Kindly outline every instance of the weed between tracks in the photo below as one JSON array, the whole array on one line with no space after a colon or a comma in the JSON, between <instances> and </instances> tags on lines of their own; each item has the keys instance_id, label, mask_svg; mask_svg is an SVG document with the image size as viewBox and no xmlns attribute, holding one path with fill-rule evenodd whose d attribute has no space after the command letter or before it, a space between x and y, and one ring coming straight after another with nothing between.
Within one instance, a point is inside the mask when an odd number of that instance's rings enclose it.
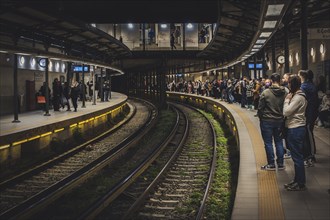
<instances>
[{"instance_id":1,"label":"weed between tracks","mask_svg":"<svg viewBox=\"0 0 330 220\"><path fill-rule=\"evenodd\" d=\"M234 138L230 133L228 127L223 123L220 124L211 114L201 111L211 122L213 125L216 133L217 139L217 162L215 174L208 199L206 205L206 209L204 213L204 219L230 219L233 206L234 202L235 194L237 183L239 156L238 152L237 145Z\"/></svg>"}]
</instances>

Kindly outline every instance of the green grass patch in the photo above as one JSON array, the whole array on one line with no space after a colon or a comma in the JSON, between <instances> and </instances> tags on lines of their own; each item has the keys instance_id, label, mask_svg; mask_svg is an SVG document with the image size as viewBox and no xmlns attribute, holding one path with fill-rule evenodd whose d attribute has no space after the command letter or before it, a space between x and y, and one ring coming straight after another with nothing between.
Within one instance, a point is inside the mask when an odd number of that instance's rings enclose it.
<instances>
[{"instance_id":1,"label":"green grass patch","mask_svg":"<svg viewBox=\"0 0 330 220\"><path fill-rule=\"evenodd\" d=\"M212 114L201 111L211 122L213 125L216 133L217 147L217 162L214 179L211 187L209 196L207 201L206 208L204 216L205 219L230 219L233 207L237 183L238 170L239 158L239 154L236 143L235 139L231 134L229 129L225 123L220 122L213 117Z\"/></svg>"}]
</instances>

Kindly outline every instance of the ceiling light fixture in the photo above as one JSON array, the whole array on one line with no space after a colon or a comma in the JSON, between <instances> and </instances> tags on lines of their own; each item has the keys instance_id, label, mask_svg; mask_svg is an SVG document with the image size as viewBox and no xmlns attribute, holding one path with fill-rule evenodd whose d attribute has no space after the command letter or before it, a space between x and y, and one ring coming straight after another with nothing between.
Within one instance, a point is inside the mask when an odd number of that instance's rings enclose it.
<instances>
[{"instance_id":1,"label":"ceiling light fixture","mask_svg":"<svg viewBox=\"0 0 330 220\"><path fill-rule=\"evenodd\" d=\"M324 54L325 52L325 48L323 42L322 44L321 42L320 47L319 49L321 54Z\"/></svg>"},{"instance_id":2,"label":"ceiling light fixture","mask_svg":"<svg viewBox=\"0 0 330 220\"><path fill-rule=\"evenodd\" d=\"M277 23L276 19L275 21L265 21L263 27L264 28L275 28L275 27Z\"/></svg>"},{"instance_id":3,"label":"ceiling light fixture","mask_svg":"<svg viewBox=\"0 0 330 220\"><path fill-rule=\"evenodd\" d=\"M315 51L313 47L312 46L310 53L310 54L313 58L315 55Z\"/></svg>"},{"instance_id":4,"label":"ceiling light fixture","mask_svg":"<svg viewBox=\"0 0 330 220\"><path fill-rule=\"evenodd\" d=\"M267 11L266 13L266 17L269 16L279 16L281 13L284 6L284 4L277 4L273 5L268 5Z\"/></svg>"},{"instance_id":5,"label":"ceiling light fixture","mask_svg":"<svg viewBox=\"0 0 330 220\"><path fill-rule=\"evenodd\" d=\"M266 39L260 39L256 41L256 44L264 44L266 41Z\"/></svg>"},{"instance_id":6,"label":"ceiling light fixture","mask_svg":"<svg viewBox=\"0 0 330 220\"><path fill-rule=\"evenodd\" d=\"M167 24L161 24L161 26L160 24L161 28L167 28Z\"/></svg>"},{"instance_id":7,"label":"ceiling light fixture","mask_svg":"<svg viewBox=\"0 0 330 220\"><path fill-rule=\"evenodd\" d=\"M271 32L262 32L260 35L260 37L264 37L267 38L273 33Z\"/></svg>"}]
</instances>

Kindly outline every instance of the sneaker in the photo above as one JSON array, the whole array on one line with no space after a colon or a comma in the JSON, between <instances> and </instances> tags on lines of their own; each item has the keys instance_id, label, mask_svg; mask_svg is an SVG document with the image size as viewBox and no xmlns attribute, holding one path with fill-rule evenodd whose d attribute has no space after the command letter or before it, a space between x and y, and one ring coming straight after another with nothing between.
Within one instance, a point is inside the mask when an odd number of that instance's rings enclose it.
<instances>
[{"instance_id":1,"label":"sneaker","mask_svg":"<svg viewBox=\"0 0 330 220\"><path fill-rule=\"evenodd\" d=\"M310 159L306 159L308 160L304 160L304 166L307 167L313 167L314 165L313 161Z\"/></svg>"},{"instance_id":2,"label":"sneaker","mask_svg":"<svg viewBox=\"0 0 330 220\"><path fill-rule=\"evenodd\" d=\"M286 188L288 191L305 191L307 189L305 185L303 184L301 184L295 183L291 185Z\"/></svg>"},{"instance_id":3,"label":"sneaker","mask_svg":"<svg viewBox=\"0 0 330 220\"><path fill-rule=\"evenodd\" d=\"M282 164L278 164L277 168L278 166L278 170L284 170L285 168L286 167Z\"/></svg>"},{"instance_id":4,"label":"sneaker","mask_svg":"<svg viewBox=\"0 0 330 220\"><path fill-rule=\"evenodd\" d=\"M284 154L283 158L286 159L287 159L291 158L291 154L292 153L288 152Z\"/></svg>"},{"instance_id":5,"label":"sneaker","mask_svg":"<svg viewBox=\"0 0 330 220\"><path fill-rule=\"evenodd\" d=\"M261 170L267 170L271 171L276 170L276 168L274 164L266 164L268 165L261 166Z\"/></svg>"},{"instance_id":6,"label":"sneaker","mask_svg":"<svg viewBox=\"0 0 330 220\"><path fill-rule=\"evenodd\" d=\"M291 186L297 183L293 180L289 183L285 184L284 185L285 190L286 189Z\"/></svg>"}]
</instances>

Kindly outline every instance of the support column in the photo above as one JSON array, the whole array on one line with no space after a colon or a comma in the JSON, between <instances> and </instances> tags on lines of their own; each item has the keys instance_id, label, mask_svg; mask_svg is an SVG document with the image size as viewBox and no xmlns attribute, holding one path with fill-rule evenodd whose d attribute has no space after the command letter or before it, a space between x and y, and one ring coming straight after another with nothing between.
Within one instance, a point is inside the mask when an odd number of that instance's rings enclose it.
<instances>
[{"instance_id":1,"label":"support column","mask_svg":"<svg viewBox=\"0 0 330 220\"><path fill-rule=\"evenodd\" d=\"M152 83L153 81L152 85L153 83L153 97L154 99L152 100L156 100L157 99L156 88L156 71L157 71L156 69L153 73Z\"/></svg>"},{"instance_id":2,"label":"support column","mask_svg":"<svg viewBox=\"0 0 330 220\"><path fill-rule=\"evenodd\" d=\"M150 70L147 75L148 79L148 97L151 101L152 99L152 70Z\"/></svg>"},{"instance_id":3,"label":"support column","mask_svg":"<svg viewBox=\"0 0 330 220\"><path fill-rule=\"evenodd\" d=\"M182 33L183 45L182 44L183 47L184 52L186 50L186 46L185 31L185 23L183 23L182 26Z\"/></svg>"},{"instance_id":4,"label":"support column","mask_svg":"<svg viewBox=\"0 0 330 220\"><path fill-rule=\"evenodd\" d=\"M99 90L100 94L101 102L104 102L104 98L103 83L103 68L101 68L100 71L100 86Z\"/></svg>"},{"instance_id":5,"label":"support column","mask_svg":"<svg viewBox=\"0 0 330 220\"><path fill-rule=\"evenodd\" d=\"M138 75L139 79L139 89L138 87L139 91L139 97L143 97L143 75L140 71L139 73L139 77Z\"/></svg>"},{"instance_id":6,"label":"support column","mask_svg":"<svg viewBox=\"0 0 330 220\"><path fill-rule=\"evenodd\" d=\"M276 57L276 53L275 49L276 51L275 44L275 36L272 40L272 48L271 46L272 50L272 73L275 73L276 71L276 59L275 55Z\"/></svg>"},{"instance_id":7,"label":"support column","mask_svg":"<svg viewBox=\"0 0 330 220\"><path fill-rule=\"evenodd\" d=\"M117 32L116 28L117 24L113 24L113 35L115 39L117 34L116 32Z\"/></svg>"},{"instance_id":8,"label":"support column","mask_svg":"<svg viewBox=\"0 0 330 220\"><path fill-rule=\"evenodd\" d=\"M72 74L70 74L71 72L72 66L72 62L67 62L66 78L66 80L69 86L71 86L71 82Z\"/></svg>"},{"instance_id":9,"label":"support column","mask_svg":"<svg viewBox=\"0 0 330 220\"><path fill-rule=\"evenodd\" d=\"M17 66L18 60L17 54L14 54L14 73L13 77L14 89L14 97L13 95L14 103L14 120L11 122L15 123L19 123L20 121L18 119L19 106L18 91L18 76L17 72L18 70Z\"/></svg>"},{"instance_id":10,"label":"support column","mask_svg":"<svg viewBox=\"0 0 330 220\"><path fill-rule=\"evenodd\" d=\"M288 73L290 72L289 65L289 44L288 39L289 41L288 34L288 26L286 22L284 25L284 55L285 59L284 68L284 73Z\"/></svg>"},{"instance_id":11,"label":"support column","mask_svg":"<svg viewBox=\"0 0 330 220\"><path fill-rule=\"evenodd\" d=\"M50 103L49 96L50 96L49 91L49 82L48 84L49 78L49 59L47 58L45 58L46 62L45 69L45 97L46 101L45 106L45 112L44 116L50 116L49 109L49 101Z\"/></svg>"},{"instance_id":12,"label":"support column","mask_svg":"<svg viewBox=\"0 0 330 220\"><path fill-rule=\"evenodd\" d=\"M92 68L94 69L92 73L93 85L93 101L92 105L96 105L96 96L95 91L96 77L95 70L96 72L96 67Z\"/></svg>"},{"instance_id":13,"label":"support column","mask_svg":"<svg viewBox=\"0 0 330 220\"><path fill-rule=\"evenodd\" d=\"M143 50L144 52L146 48L146 44L145 31L145 23L143 23L142 26L142 33L143 31L142 35L143 39L142 38L143 46Z\"/></svg>"},{"instance_id":14,"label":"support column","mask_svg":"<svg viewBox=\"0 0 330 220\"><path fill-rule=\"evenodd\" d=\"M266 72L266 67L265 69L266 65L265 55L265 51L264 46L261 51L262 55L262 72L263 73L259 74L258 78L263 77L263 76Z\"/></svg>"},{"instance_id":15,"label":"support column","mask_svg":"<svg viewBox=\"0 0 330 220\"><path fill-rule=\"evenodd\" d=\"M300 35L301 39L301 69L306 70L308 69L308 61L307 38L307 7L306 0L300 0L301 6L301 31Z\"/></svg>"},{"instance_id":16,"label":"support column","mask_svg":"<svg viewBox=\"0 0 330 220\"><path fill-rule=\"evenodd\" d=\"M112 95L111 96L112 87L111 82L112 84L112 78L110 74L109 77L109 84L110 88L109 93L109 99L111 99Z\"/></svg>"},{"instance_id":17,"label":"support column","mask_svg":"<svg viewBox=\"0 0 330 220\"><path fill-rule=\"evenodd\" d=\"M85 103L85 96L86 98L85 91L85 81L84 83L85 74L84 67L85 67L83 63L82 65L82 100L83 98L82 103L82 108L86 108Z\"/></svg>"},{"instance_id":18,"label":"support column","mask_svg":"<svg viewBox=\"0 0 330 220\"><path fill-rule=\"evenodd\" d=\"M254 70L253 68L254 72L254 79L256 79L257 75L257 67L256 69L257 60L256 55L253 56L254 62ZM251 78L252 78L252 77L251 76Z\"/></svg>"}]
</instances>

